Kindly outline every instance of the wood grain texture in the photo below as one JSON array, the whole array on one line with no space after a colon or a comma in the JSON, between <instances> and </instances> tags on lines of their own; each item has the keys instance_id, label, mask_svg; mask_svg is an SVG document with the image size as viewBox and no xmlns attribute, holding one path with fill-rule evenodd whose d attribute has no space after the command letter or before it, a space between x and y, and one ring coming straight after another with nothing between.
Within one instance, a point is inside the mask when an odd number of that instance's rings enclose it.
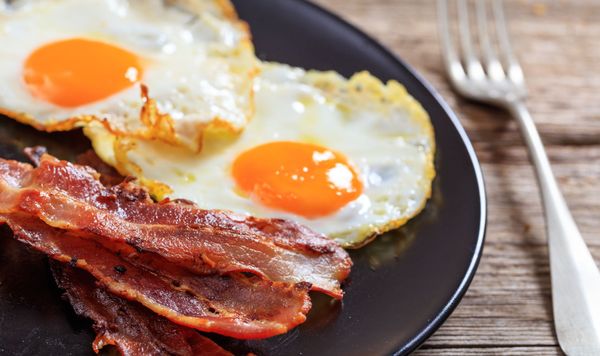
<instances>
[{"instance_id":1,"label":"wood grain texture","mask_svg":"<svg viewBox=\"0 0 600 356\"><path fill-rule=\"evenodd\" d=\"M525 149L515 125L505 113L460 99L451 90L444 76L437 37L435 2L411 0L315 0L321 5L340 15L381 42L414 67L439 91L457 113L474 144L483 168L489 198L489 217L487 239L479 270L463 301L448 320L415 354L425 355L561 355L553 330L551 308L549 270L543 217L535 179ZM558 181L575 218L596 260L600 264L600 45L600 2L596 0L556 1L511 0L505 2L513 44L524 68L529 90L528 104L545 143Z\"/></svg>"}]
</instances>

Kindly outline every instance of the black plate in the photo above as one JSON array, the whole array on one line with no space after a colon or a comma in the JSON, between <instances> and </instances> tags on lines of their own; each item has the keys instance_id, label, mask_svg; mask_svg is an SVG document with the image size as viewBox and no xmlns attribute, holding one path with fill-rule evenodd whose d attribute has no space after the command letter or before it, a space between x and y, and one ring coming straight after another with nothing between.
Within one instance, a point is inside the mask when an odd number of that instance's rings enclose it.
<instances>
[{"instance_id":1,"label":"black plate","mask_svg":"<svg viewBox=\"0 0 600 356\"><path fill-rule=\"evenodd\" d=\"M335 70L345 75L366 69L383 80L396 79L405 85L413 96L422 103L430 115L435 128L438 151L436 157L437 178L434 182L434 193L424 212L401 229L382 236L365 248L351 253L355 265L348 283L343 303L336 303L320 295L313 295L314 307L306 323L284 335L266 340L246 342L217 337L219 343L237 353L252 351L258 354L281 355L379 355L395 353L407 353L415 348L437 329L455 307L466 290L475 272L483 244L486 215L485 194L479 165L467 136L455 116L434 90L409 67L371 39L335 16L311 4L301 1L261 0L234 0L242 18L250 23L257 51L261 58L314 69ZM75 316L68 305L61 301L59 292L53 283L44 257L26 250L12 239L0 238L0 353L30 355L84 355L91 354L90 344L93 338L89 322ZM79 132L63 134L44 134L0 118L0 156L24 159L19 151L24 145L44 144L57 156L69 159L89 146Z\"/></svg>"}]
</instances>

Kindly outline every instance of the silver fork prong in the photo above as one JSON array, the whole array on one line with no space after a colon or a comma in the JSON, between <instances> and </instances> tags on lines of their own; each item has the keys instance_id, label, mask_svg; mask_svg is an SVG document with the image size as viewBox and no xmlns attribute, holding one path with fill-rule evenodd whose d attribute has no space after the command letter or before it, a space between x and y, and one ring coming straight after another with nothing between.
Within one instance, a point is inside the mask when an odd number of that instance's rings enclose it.
<instances>
[{"instance_id":1,"label":"silver fork prong","mask_svg":"<svg viewBox=\"0 0 600 356\"><path fill-rule=\"evenodd\" d=\"M450 17L447 0L438 0L438 22L439 36L441 40L443 58L447 69L448 75L453 83L456 84L466 77L466 74L464 70L454 44L452 40L449 22L449 17Z\"/></svg>"},{"instance_id":2,"label":"silver fork prong","mask_svg":"<svg viewBox=\"0 0 600 356\"><path fill-rule=\"evenodd\" d=\"M524 74L513 52L509 37L504 14L502 0L494 0L493 5L493 9L496 26L496 30L500 48L504 55L506 63L506 73L508 74L508 78L516 85L521 87L524 86Z\"/></svg>"},{"instance_id":3,"label":"silver fork prong","mask_svg":"<svg viewBox=\"0 0 600 356\"><path fill-rule=\"evenodd\" d=\"M466 0L458 0L457 4L458 22L463 57L469 77L475 80L483 80L486 76L481 63L475 53L474 48L475 42L471 33L469 17L468 5Z\"/></svg>"},{"instance_id":4,"label":"silver fork prong","mask_svg":"<svg viewBox=\"0 0 600 356\"><path fill-rule=\"evenodd\" d=\"M483 0L481 1L476 1L477 21L479 32L479 38L487 73L490 78L495 81L500 81L505 79L505 74L502 68L502 65L499 60L495 49L492 44L490 31L488 26L487 7L487 1Z\"/></svg>"}]
</instances>

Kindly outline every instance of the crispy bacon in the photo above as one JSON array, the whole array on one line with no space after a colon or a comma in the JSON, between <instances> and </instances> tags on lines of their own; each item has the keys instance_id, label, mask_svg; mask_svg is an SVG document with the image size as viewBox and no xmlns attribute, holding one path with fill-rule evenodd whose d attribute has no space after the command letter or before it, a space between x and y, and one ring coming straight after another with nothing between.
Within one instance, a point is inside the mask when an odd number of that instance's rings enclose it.
<instances>
[{"instance_id":1,"label":"crispy bacon","mask_svg":"<svg viewBox=\"0 0 600 356\"><path fill-rule=\"evenodd\" d=\"M99 183L99 174L90 168L58 160L48 155L42 155L37 169L12 161L0 160L0 213L20 212L36 216L53 227L76 232L81 236L92 239L104 245L107 241L129 244L139 250L155 253L174 263L199 273L205 273L207 266L220 273L249 272L276 281L291 283L309 282L314 290L322 291L336 298L343 296L339 283L347 277L352 263L347 253L334 242L295 223L279 219L262 219L236 215L230 212L202 210L193 205L167 201L153 203L146 191L127 181L109 188Z\"/></svg>"},{"instance_id":2,"label":"crispy bacon","mask_svg":"<svg viewBox=\"0 0 600 356\"><path fill-rule=\"evenodd\" d=\"M29 159L32 162L37 166L40 162L41 161L41 157L47 153L47 151L46 147L42 146L36 146L32 147L28 147L23 150L25 154Z\"/></svg>"},{"instance_id":3,"label":"crispy bacon","mask_svg":"<svg viewBox=\"0 0 600 356\"><path fill-rule=\"evenodd\" d=\"M64 290L64 294L71 304L77 314L93 319L93 326L97 336L93 344L93 349L97 354L105 345L114 345L125 356L133 356L140 355L157 356L167 354L185 356L228 356L232 355L208 338L191 329L177 325L153 313L139 305L114 296L95 284L94 279L83 271L54 262L51 266L54 277L59 287Z\"/></svg>"},{"instance_id":4,"label":"crispy bacon","mask_svg":"<svg viewBox=\"0 0 600 356\"><path fill-rule=\"evenodd\" d=\"M78 237L69 232L51 227L39 220L23 214L0 214L0 222L6 223L13 231L15 238L61 262L84 269L96 278L109 291L124 298L137 301L151 310L180 325L239 338L263 338L283 333L303 322L310 307L309 286L306 282L293 285L281 282L272 282L256 277L247 277L241 274L223 275L195 275L188 270L172 264L158 256L146 252L140 253L126 244L115 244L110 251L95 241Z\"/></svg>"}]
</instances>

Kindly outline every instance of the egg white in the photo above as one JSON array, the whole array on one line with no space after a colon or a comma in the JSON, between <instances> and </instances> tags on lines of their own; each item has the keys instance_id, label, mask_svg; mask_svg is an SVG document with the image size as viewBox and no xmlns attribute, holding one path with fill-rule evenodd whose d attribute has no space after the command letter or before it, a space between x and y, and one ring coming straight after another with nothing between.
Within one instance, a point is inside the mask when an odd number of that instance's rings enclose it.
<instances>
[{"instance_id":1,"label":"egg white","mask_svg":"<svg viewBox=\"0 0 600 356\"><path fill-rule=\"evenodd\" d=\"M255 60L247 26L239 20L230 4L224 0L52 0L17 0L0 8L0 83L0 112L42 130L66 130L95 121L103 122L106 128L119 135L127 135L149 139L159 139L195 150L199 148L203 129L214 128L237 131L243 128L253 111L252 82L256 67ZM141 82L102 100L74 108L64 108L34 97L28 91L22 78L23 63L32 52L45 44L71 38L82 38L104 42L120 47L136 54L147 64ZM156 102L152 112L164 115L163 119L143 123L139 116L144 103L141 95L141 84L147 86L150 98Z\"/></svg>"},{"instance_id":2,"label":"egg white","mask_svg":"<svg viewBox=\"0 0 600 356\"><path fill-rule=\"evenodd\" d=\"M422 209L431 191L431 182L434 177L433 156L435 145L432 126L425 111L396 81L390 81L385 85L364 71L347 80L332 72L309 71L278 64L264 64L255 85L256 115L240 135L206 135L201 153L195 154L163 143L115 137L99 127L86 129L86 134L90 137L99 156L117 167L122 173L136 176L161 198L166 195L191 200L206 209L222 209L264 217L280 217L294 220L330 237L345 247L359 247L376 235L402 225ZM240 153L263 143L282 140L312 143L324 146L344 154L358 171L364 187L362 195L332 215L311 219L265 207L239 192L231 175L231 164Z\"/></svg>"}]
</instances>

